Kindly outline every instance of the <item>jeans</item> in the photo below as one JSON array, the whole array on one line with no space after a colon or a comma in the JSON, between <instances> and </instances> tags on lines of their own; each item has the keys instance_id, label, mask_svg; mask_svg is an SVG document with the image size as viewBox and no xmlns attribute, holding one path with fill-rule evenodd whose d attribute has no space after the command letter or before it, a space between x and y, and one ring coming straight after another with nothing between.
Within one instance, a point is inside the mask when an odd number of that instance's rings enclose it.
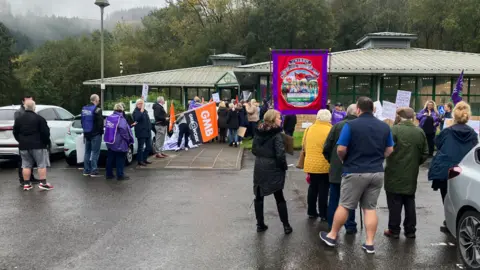
<instances>
[{"instance_id":1,"label":"jeans","mask_svg":"<svg viewBox=\"0 0 480 270\"><path fill-rule=\"evenodd\" d=\"M318 204L318 215L322 218L327 218L327 209L329 186L329 173L323 174L310 174L310 179L311 181L308 189L307 202L308 205L307 214L311 216L317 216L317 202Z\"/></svg>"},{"instance_id":2,"label":"jeans","mask_svg":"<svg viewBox=\"0 0 480 270\"><path fill-rule=\"evenodd\" d=\"M402 212L402 208L406 209L405 210L405 216L403 224L405 233L416 233L416 218L415 195L405 195L386 192L388 208L389 208L389 218L388 227L391 232L395 234L400 234L401 228L400 228Z\"/></svg>"},{"instance_id":3,"label":"jeans","mask_svg":"<svg viewBox=\"0 0 480 270\"><path fill-rule=\"evenodd\" d=\"M232 143L238 143L238 140L237 129L229 129L229 141L230 145Z\"/></svg>"},{"instance_id":4,"label":"jeans","mask_svg":"<svg viewBox=\"0 0 480 270\"><path fill-rule=\"evenodd\" d=\"M102 139L102 135L96 135L96 136L89 138L85 138L85 145L84 166L84 174L96 173L98 169L98 160L100 155L100 151Z\"/></svg>"},{"instance_id":5,"label":"jeans","mask_svg":"<svg viewBox=\"0 0 480 270\"><path fill-rule=\"evenodd\" d=\"M329 228L331 228L333 223L333 219L335 212L338 207L340 198L340 184L338 184L330 183L330 194L328 208L328 214L327 219ZM347 230L357 230L357 224L355 220L355 210L350 210L348 219L347 220L345 224L346 231Z\"/></svg>"},{"instance_id":6,"label":"jeans","mask_svg":"<svg viewBox=\"0 0 480 270\"><path fill-rule=\"evenodd\" d=\"M156 144L155 142L156 149L155 149L158 154L162 154L166 135L168 126L158 125L159 124L155 125L156 133Z\"/></svg>"},{"instance_id":7,"label":"jeans","mask_svg":"<svg viewBox=\"0 0 480 270\"><path fill-rule=\"evenodd\" d=\"M152 151L152 139L151 137L148 137L144 138L137 138L138 142L137 160L138 162L139 163L147 161L147 160L149 156Z\"/></svg>"},{"instance_id":8,"label":"jeans","mask_svg":"<svg viewBox=\"0 0 480 270\"><path fill-rule=\"evenodd\" d=\"M124 176L124 168L125 164L126 152L118 152L110 150L108 150L107 158L106 171L106 176L109 177L113 177L113 167L115 163L116 170L116 174L117 178L120 178Z\"/></svg>"}]
</instances>

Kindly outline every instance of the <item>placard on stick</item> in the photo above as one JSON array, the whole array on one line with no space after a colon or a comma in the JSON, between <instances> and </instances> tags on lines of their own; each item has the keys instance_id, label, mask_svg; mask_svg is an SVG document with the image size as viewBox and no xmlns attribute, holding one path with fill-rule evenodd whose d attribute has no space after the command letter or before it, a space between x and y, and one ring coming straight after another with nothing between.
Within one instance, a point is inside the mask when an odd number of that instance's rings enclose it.
<instances>
[{"instance_id":1,"label":"placard on stick","mask_svg":"<svg viewBox=\"0 0 480 270\"><path fill-rule=\"evenodd\" d=\"M396 97L396 101L395 103L397 107L410 107L411 93L412 92L408 91L398 90L397 93Z\"/></svg>"}]
</instances>

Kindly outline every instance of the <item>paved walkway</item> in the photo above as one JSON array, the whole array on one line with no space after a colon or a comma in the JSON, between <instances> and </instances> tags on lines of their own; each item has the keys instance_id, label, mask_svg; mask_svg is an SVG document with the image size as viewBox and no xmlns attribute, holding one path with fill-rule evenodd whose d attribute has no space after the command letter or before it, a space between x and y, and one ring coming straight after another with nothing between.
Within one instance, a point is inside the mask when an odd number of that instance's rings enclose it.
<instances>
[{"instance_id":1,"label":"paved walkway","mask_svg":"<svg viewBox=\"0 0 480 270\"><path fill-rule=\"evenodd\" d=\"M163 159L156 159L154 156L149 159L153 164L141 169L192 169L199 170L197 169L210 170L240 170L241 168L243 153L243 148L239 147L238 148L230 147L226 144L210 143L202 145L197 148L190 149L189 151L171 152L166 153L170 157Z\"/></svg>"}]
</instances>

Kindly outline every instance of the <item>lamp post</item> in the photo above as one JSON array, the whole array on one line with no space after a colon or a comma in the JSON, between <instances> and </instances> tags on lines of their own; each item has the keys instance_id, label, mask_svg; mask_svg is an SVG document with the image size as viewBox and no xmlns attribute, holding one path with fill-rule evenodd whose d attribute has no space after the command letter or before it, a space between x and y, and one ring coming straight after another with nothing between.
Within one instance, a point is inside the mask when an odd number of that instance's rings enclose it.
<instances>
[{"instance_id":1,"label":"lamp post","mask_svg":"<svg viewBox=\"0 0 480 270\"><path fill-rule=\"evenodd\" d=\"M108 1L109 0L95 0L95 5L99 6L101 10L101 101L101 107L103 111L104 105L104 93L105 89L104 78L104 8L109 6L110 5Z\"/></svg>"}]
</instances>

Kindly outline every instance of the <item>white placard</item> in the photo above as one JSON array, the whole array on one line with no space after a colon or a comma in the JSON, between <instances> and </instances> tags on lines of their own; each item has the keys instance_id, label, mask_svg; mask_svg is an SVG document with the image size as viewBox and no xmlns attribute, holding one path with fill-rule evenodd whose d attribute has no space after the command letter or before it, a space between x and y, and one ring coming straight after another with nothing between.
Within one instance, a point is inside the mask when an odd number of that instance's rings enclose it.
<instances>
[{"instance_id":1,"label":"white placard","mask_svg":"<svg viewBox=\"0 0 480 270\"><path fill-rule=\"evenodd\" d=\"M396 116L397 105L394 103L389 102L387 101L383 101L382 116L386 119L395 120Z\"/></svg>"},{"instance_id":2,"label":"white placard","mask_svg":"<svg viewBox=\"0 0 480 270\"><path fill-rule=\"evenodd\" d=\"M213 93L212 96L213 101L217 103L221 102L220 101L220 98L219 93Z\"/></svg>"},{"instance_id":3,"label":"white placard","mask_svg":"<svg viewBox=\"0 0 480 270\"><path fill-rule=\"evenodd\" d=\"M79 163L83 163L84 161L85 150L84 135L82 134L78 136L77 136L75 140L76 146L76 152L77 164Z\"/></svg>"},{"instance_id":4,"label":"white placard","mask_svg":"<svg viewBox=\"0 0 480 270\"><path fill-rule=\"evenodd\" d=\"M106 89L106 84L101 84L101 89L104 90Z\"/></svg>"},{"instance_id":5,"label":"white placard","mask_svg":"<svg viewBox=\"0 0 480 270\"><path fill-rule=\"evenodd\" d=\"M147 84L143 84L142 91L142 98L143 98L145 102L147 102L149 90L149 86Z\"/></svg>"},{"instance_id":6,"label":"white placard","mask_svg":"<svg viewBox=\"0 0 480 270\"><path fill-rule=\"evenodd\" d=\"M383 121L385 118L383 116L383 109L382 105L380 101L375 101L377 102L374 102L375 113L374 116L379 119Z\"/></svg>"},{"instance_id":7,"label":"white placard","mask_svg":"<svg viewBox=\"0 0 480 270\"><path fill-rule=\"evenodd\" d=\"M242 91L243 95L243 99L244 101L248 101L251 95L251 92L249 91Z\"/></svg>"},{"instance_id":8,"label":"white placard","mask_svg":"<svg viewBox=\"0 0 480 270\"><path fill-rule=\"evenodd\" d=\"M309 127L314 123L311 122L303 122L302 125L302 129L305 129Z\"/></svg>"},{"instance_id":9,"label":"white placard","mask_svg":"<svg viewBox=\"0 0 480 270\"><path fill-rule=\"evenodd\" d=\"M410 107L411 93L412 92L408 91L398 90L397 93L396 97L396 101L395 103L397 107Z\"/></svg>"}]
</instances>

